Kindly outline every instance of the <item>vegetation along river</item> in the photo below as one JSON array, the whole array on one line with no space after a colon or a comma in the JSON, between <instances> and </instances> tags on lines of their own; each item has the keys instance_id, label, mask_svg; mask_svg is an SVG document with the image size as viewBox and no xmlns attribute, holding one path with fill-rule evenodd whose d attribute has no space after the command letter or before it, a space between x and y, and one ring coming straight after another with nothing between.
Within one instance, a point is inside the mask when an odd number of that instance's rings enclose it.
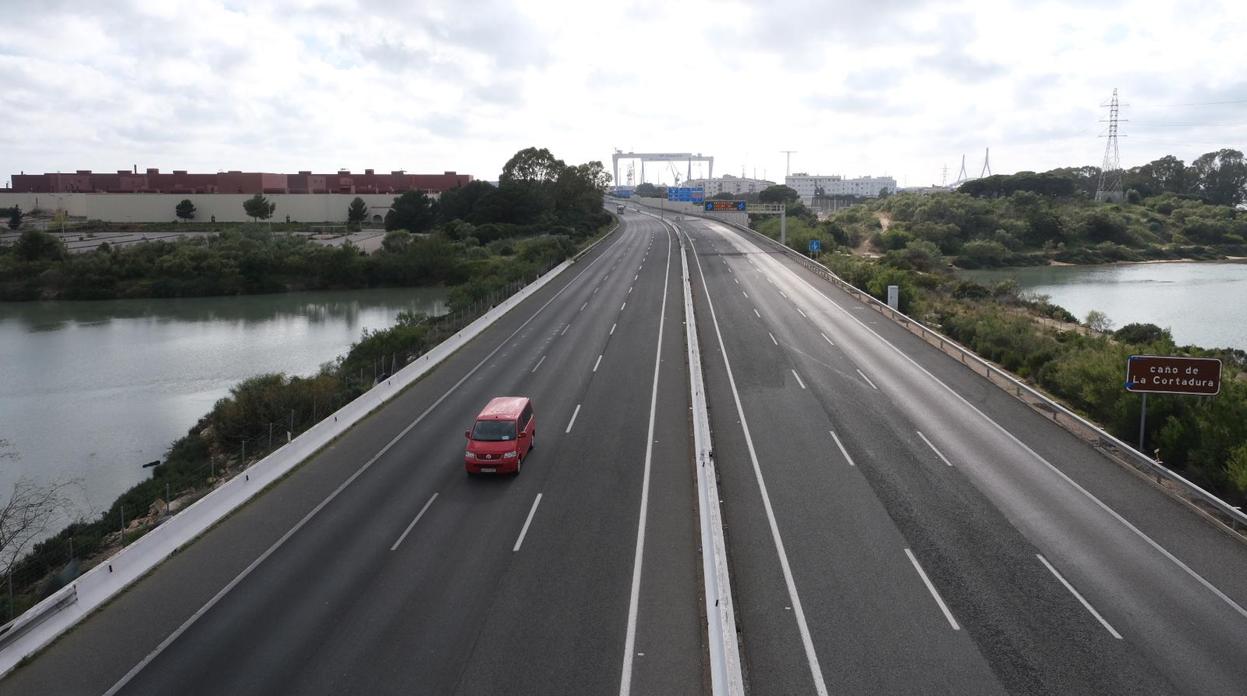
<instances>
[{"instance_id":1,"label":"vegetation along river","mask_svg":"<svg viewBox=\"0 0 1247 696\"><path fill-rule=\"evenodd\" d=\"M148 475L142 464L162 458L171 442L182 435L238 382L258 374L272 372L307 375L346 351L364 330L389 328L401 310L434 315L445 311L446 290L396 288L220 297L69 302L0 303L0 441L0 495L6 500L14 482L23 476L40 483L74 480L79 512L91 518L112 503L116 496Z\"/></svg>"},{"instance_id":2,"label":"vegetation along river","mask_svg":"<svg viewBox=\"0 0 1247 696\"><path fill-rule=\"evenodd\" d=\"M1170 329L1177 345L1197 345L1208 348L1223 347L1247 350L1247 263L1205 262L1178 262L1085 266L1054 266L965 271L959 274L984 285L1014 278L1022 290L1049 296L1051 302L1064 308L1081 320L1092 310L1104 312L1116 328L1132 323L1150 323Z\"/></svg>"}]
</instances>

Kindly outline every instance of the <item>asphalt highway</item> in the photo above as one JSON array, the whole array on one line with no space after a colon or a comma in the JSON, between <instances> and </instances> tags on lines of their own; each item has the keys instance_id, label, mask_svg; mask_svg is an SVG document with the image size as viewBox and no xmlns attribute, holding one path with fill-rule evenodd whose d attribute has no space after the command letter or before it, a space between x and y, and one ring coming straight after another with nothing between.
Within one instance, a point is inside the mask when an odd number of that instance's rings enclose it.
<instances>
[{"instance_id":1,"label":"asphalt highway","mask_svg":"<svg viewBox=\"0 0 1247 696\"><path fill-rule=\"evenodd\" d=\"M694 475L689 459L687 371L683 346L679 246L664 225L641 215L628 216L620 231L431 374L276 486L172 559L0 684L0 694L481 694L618 693L625 680L634 693L698 693L705 683ZM538 419L534 448L518 477L467 477L463 469L464 430L490 397L515 394L531 396Z\"/></svg>"},{"instance_id":2,"label":"asphalt highway","mask_svg":"<svg viewBox=\"0 0 1247 696\"><path fill-rule=\"evenodd\" d=\"M747 679L754 693L1040 693L1057 694L1242 693L1247 677L1247 549L973 373L782 255L719 223L688 219L680 223L695 247L699 322Z\"/></svg>"},{"instance_id":3,"label":"asphalt highway","mask_svg":"<svg viewBox=\"0 0 1247 696\"><path fill-rule=\"evenodd\" d=\"M1 681L0 694L693 694L709 692L695 475L692 465L679 246L689 259L744 677L750 694L1243 694L1247 679L1247 546L950 358L745 232L703 219L660 220L630 211L621 230L403 394ZM467 477L462 468L463 431L490 397L530 395L538 415L535 448L518 477Z\"/></svg>"}]
</instances>

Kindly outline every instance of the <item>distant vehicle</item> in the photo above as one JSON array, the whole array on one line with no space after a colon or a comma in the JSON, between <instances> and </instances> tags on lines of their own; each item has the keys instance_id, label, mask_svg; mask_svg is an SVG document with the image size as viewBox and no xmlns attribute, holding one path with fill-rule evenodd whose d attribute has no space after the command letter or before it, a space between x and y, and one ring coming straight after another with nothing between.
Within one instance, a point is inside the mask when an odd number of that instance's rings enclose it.
<instances>
[{"instance_id":1,"label":"distant vehicle","mask_svg":"<svg viewBox=\"0 0 1247 696\"><path fill-rule=\"evenodd\" d=\"M617 205L617 212L618 214L622 214L624 213L626 208L624 204L621 204Z\"/></svg>"},{"instance_id":2,"label":"distant vehicle","mask_svg":"<svg viewBox=\"0 0 1247 696\"><path fill-rule=\"evenodd\" d=\"M519 474L524 460L534 445L535 431L535 417L530 398L514 397L496 397L487 404L477 417L472 428L464 432L468 441L465 453L465 467L468 475L483 473L506 473Z\"/></svg>"}]
</instances>

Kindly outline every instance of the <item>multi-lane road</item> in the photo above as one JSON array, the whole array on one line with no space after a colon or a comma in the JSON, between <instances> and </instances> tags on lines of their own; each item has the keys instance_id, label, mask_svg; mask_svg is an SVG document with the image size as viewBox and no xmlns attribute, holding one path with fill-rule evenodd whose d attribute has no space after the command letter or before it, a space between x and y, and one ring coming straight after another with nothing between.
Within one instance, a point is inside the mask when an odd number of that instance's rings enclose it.
<instances>
[{"instance_id":1,"label":"multi-lane road","mask_svg":"<svg viewBox=\"0 0 1247 696\"><path fill-rule=\"evenodd\" d=\"M1247 548L952 360L739 230L699 218L665 222L630 211L620 231L387 406L0 682L0 694L695 694L709 691L695 472L692 462L680 249L687 251L715 451L745 682L752 694L863 693L1242 693L1247 676ZM468 478L462 470L463 430L490 396L530 395L537 410L536 447L517 478Z\"/></svg>"}]
</instances>

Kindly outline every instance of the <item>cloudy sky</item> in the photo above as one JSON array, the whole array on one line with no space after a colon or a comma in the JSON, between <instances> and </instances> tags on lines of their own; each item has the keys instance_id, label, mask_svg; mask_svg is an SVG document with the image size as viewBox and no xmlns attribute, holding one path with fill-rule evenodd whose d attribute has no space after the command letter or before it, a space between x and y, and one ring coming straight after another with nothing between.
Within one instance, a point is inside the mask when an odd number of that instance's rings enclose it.
<instances>
[{"instance_id":1,"label":"cloudy sky","mask_svg":"<svg viewBox=\"0 0 1247 696\"><path fill-rule=\"evenodd\" d=\"M0 178L19 171L142 168L263 171L401 169L411 172L459 171L492 180L513 152L527 146L547 147L567 162L608 161L613 150L699 152L716 156L715 171L783 178L785 149L793 149L792 171L842 175L891 174L903 185L939 183L945 164L954 179L964 152L971 174L979 173L986 147L995 173L1101 163L1104 104L1115 87L1125 102L1121 162L1128 167L1171 153L1187 160L1218 147L1247 148L1247 3L1242 0L1123 1L776 0L761 2L615 0L611 2L433 0L141 1L0 0L5 25L0 34Z\"/></svg>"}]
</instances>

